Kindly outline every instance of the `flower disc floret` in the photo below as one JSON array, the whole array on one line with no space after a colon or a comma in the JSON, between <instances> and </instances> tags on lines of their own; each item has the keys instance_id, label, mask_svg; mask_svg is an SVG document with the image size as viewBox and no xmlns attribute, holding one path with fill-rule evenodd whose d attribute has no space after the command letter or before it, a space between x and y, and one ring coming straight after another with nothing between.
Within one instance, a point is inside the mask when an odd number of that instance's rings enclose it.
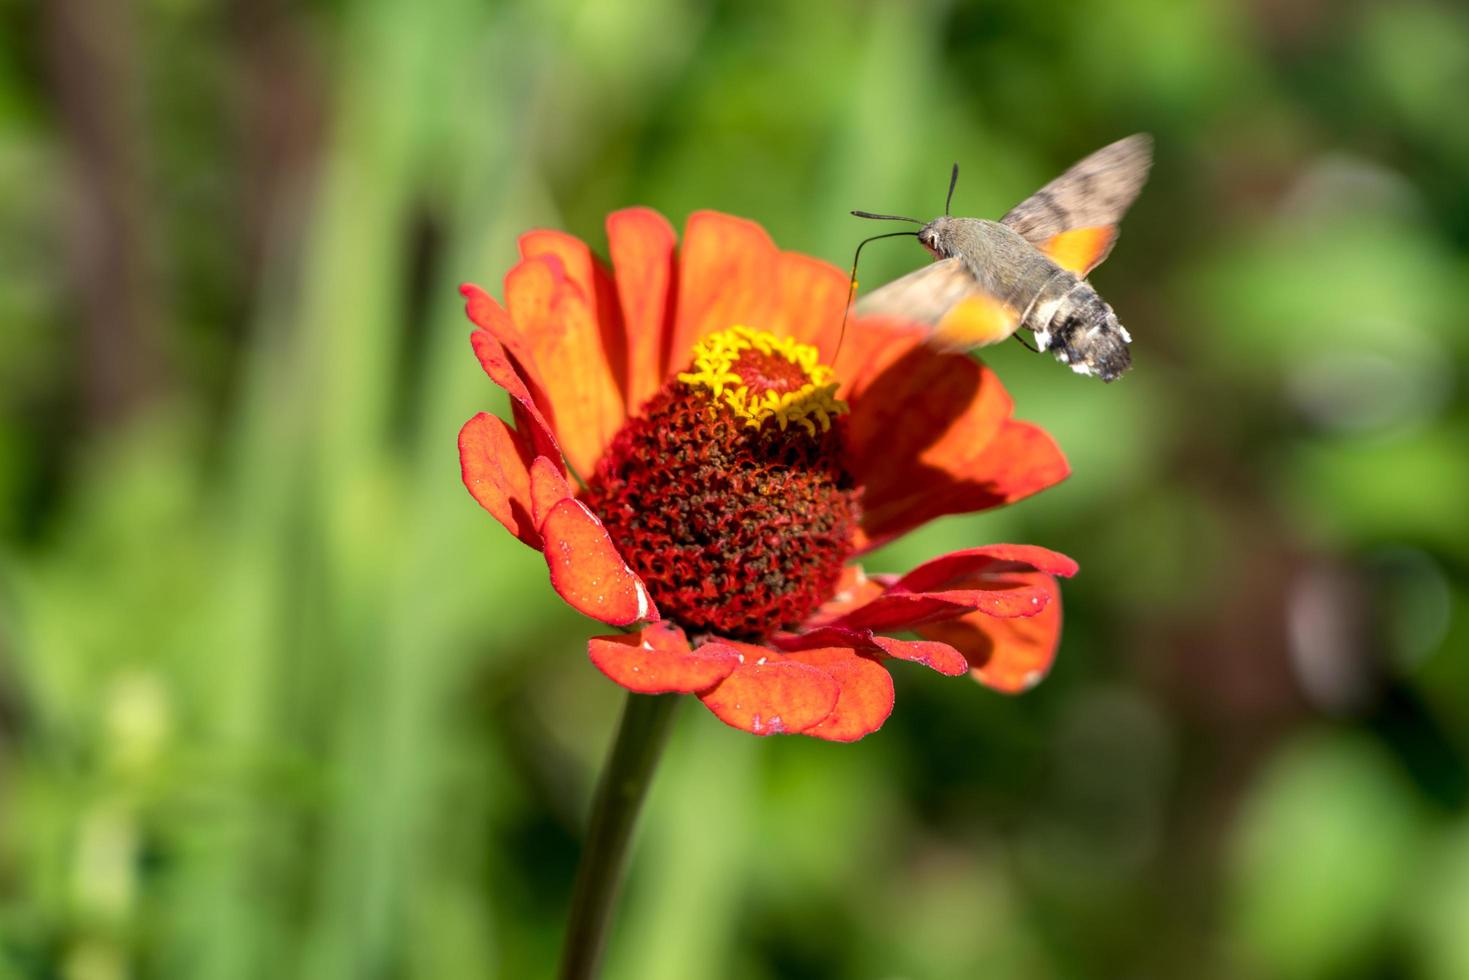
<instances>
[{"instance_id":1,"label":"flower disc floret","mask_svg":"<svg viewBox=\"0 0 1469 980\"><path fill-rule=\"evenodd\" d=\"M711 632L742 639L760 639L801 622L830 595L853 548L860 510L853 480L842 465L840 418L846 407L833 396L837 386L812 347L740 326L705 337L695 347L691 369L672 379L614 439L589 486L586 499L666 616L693 632Z\"/></svg>"},{"instance_id":2,"label":"flower disc floret","mask_svg":"<svg viewBox=\"0 0 1469 980\"><path fill-rule=\"evenodd\" d=\"M691 386L708 390L722 405L751 428L759 428L772 418L782 431L794 421L812 435L830 430L832 417L848 412L847 404L836 397L837 385L830 366L818 363L819 353L815 347L740 324L707 336L694 347L692 369L677 376L678 380Z\"/></svg>"}]
</instances>

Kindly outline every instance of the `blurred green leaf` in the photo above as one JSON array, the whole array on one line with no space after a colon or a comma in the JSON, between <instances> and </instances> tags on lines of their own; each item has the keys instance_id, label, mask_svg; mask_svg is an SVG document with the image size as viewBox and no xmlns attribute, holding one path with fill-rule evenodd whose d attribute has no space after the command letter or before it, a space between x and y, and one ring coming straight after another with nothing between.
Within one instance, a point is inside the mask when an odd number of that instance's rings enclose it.
<instances>
[{"instance_id":1,"label":"blurred green leaf","mask_svg":"<svg viewBox=\"0 0 1469 980\"><path fill-rule=\"evenodd\" d=\"M1307 978L1353 975L1383 952L1387 924L1409 881L1421 847L1422 816L1408 797L1401 776L1379 750L1355 736L1320 732L1289 743L1272 761L1253 792L1239 821L1234 857L1230 936L1242 961L1272 977Z\"/></svg>"}]
</instances>

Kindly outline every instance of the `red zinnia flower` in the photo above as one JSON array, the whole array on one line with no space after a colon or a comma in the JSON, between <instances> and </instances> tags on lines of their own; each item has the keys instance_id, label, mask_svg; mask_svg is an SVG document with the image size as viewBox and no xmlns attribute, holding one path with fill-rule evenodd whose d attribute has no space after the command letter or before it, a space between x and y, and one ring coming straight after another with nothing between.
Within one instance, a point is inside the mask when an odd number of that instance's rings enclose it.
<instances>
[{"instance_id":1,"label":"red zinnia flower","mask_svg":"<svg viewBox=\"0 0 1469 980\"><path fill-rule=\"evenodd\" d=\"M1037 546L997 545L962 550L931 560L901 577L868 575L848 560L942 515L978 511L1022 498L1063 479L1068 465L1045 431L1011 418L1012 401L991 371L966 356L933 353L906 324L853 319L835 365L816 363L834 348L849 285L841 270L812 258L778 250L758 224L709 211L690 217L680 255L669 223L650 209L628 209L607 219L611 272L571 235L540 230L521 237L521 260L506 277L504 308L476 286L464 285L474 349L490 378L509 392L515 425L481 412L467 423L458 437L464 482L475 499L519 539L545 554L554 588L578 611L611 625L639 630L590 640L590 658L611 680L636 693L692 692L725 723L758 734L788 732L848 742L878 729L893 709L888 659L910 660L1011 693L1027 689L1049 670L1061 630L1057 576L1076 572L1072 560Z\"/></svg>"}]
</instances>

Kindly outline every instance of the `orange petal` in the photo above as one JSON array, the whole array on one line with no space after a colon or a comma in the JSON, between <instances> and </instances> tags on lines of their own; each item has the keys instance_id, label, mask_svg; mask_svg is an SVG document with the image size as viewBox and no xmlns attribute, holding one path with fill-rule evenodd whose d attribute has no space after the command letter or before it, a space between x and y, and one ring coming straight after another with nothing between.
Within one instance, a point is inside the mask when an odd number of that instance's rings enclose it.
<instances>
[{"instance_id":1,"label":"orange petal","mask_svg":"<svg viewBox=\"0 0 1469 980\"><path fill-rule=\"evenodd\" d=\"M690 216L685 229L683 249L680 255L676 322L669 349L669 367L680 371L689 361L693 345L705 335L740 323L756 329L768 329L774 314L778 251L765 231L754 222L715 212L699 211Z\"/></svg>"},{"instance_id":2,"label":"orange petal","mask_svg":"<svg viewBox=\"0 0 1469 980\"><path fill-rule=\"evenodd\" d=\"M577 279L558 254L547 252L519 262L506 277L505 287L508 312L535 364L535 370L554 409L556 433L567 459L578 472L589 475L602 451L625 420L624 400L617 384L612 358L617 354L605 349L604 334L621 338L621 323L598 321L599 313L620 318L613 305L611 311L599 309L596 291ZM533 243L546 240L530 236Z\"/></svg>"},{"instance_id":3,"label":"orange petal","mask_svg":"<svg viewBox=\"0 0 1469 980\"><path fill-rule=\"evenodd\" d=\"M893 711L894 689L891 674L873 659L843 648L819 648L788 654L787 662L804 663L822 670L835 680L839 689L838 698L830 713L817 724L802 733L832 741L848 742L855 741L879 729Z\"/></svg>"},{"instance_id":4,"label":"orange petal","mask_svg":"<svg viewBox=\"0 0 1469 980\"><path fill-rule=\"evenodd\" d=\"M545 457L537 457L533 462L530 469L530 496L532 504L531 509L537 528L543 523L553 507L562 500L574 496L559 464Z\"/></svg>"},{"instance_id":5,"label":"orange petal","mask_svg":"<svg viewBox=\"0 0 1469 980\"><path fill-rule=\"evenodd\" d=\"M475 500L519 539L534 548L541 549L542 543L533 512L530 474L527 469L528 449L518 434L496 416L480 413L468 421L460 431L458 442L463 482Z\"/></svg>"},{"instance_id":6,"label":"orange petal","mask_svg":"<svg viewBox=\"0 0 1469 980\"><path fill-rule=\"evenodd\" d=\"M620 336L620 309L617 304L616 290L609 271L584 242L573 236L557 230L538 229L522 234L518 241L522 259L527 260L550 255L558 259L567 278L593 307L599 324L604 327L604 338L620 346L620 337L615 338L610 335L610 328L617 327ZM614 346L608 345L607 350L615 350Z\"/></svg>"},{"instance_id":7,"label":"orange petal","mask_svg":"<svg viewBox=\"0 0 1469 980\"><path fill-rule=\"evenodd\" d=\"M590 305L600 333L601 344L613 381L625 404L628 379L627 343L618 296L611 274L604 263L596 257L585 243L571 235L556 230L535 230L522 235L518 241L522 257L528 259L552 254L559 259L569 279Z\"/></svg>"},{"instance_id":8,"label":"orange petal","mask_svg":"<svg viewBox=\"0 0 1469 980\"><path fill-rule=\"evenodd\" d=\"M837 396L850 401L855 393L862 391L890 365L910 351L924 344L931 329L920 324L883 317L853 317L848 320L833 366L835 376L841 383Z\"/></svg>"},{"instance_id":9,"label":"orange petal","mask_svg":"<svg viewBox=\"0 0 1469 980\"><path fill-rule=\"evenodd\" d=\"M747 645L735 646L716 641L701 648L724 647L743 657L743 662L715 687L699 695L702 702L721 720L733 727L759 735L803 732L818 724L832 712L840 693L839 684L829 672L801 663L783 661L778 653L769 651L755 659Z\"/></svg>"},{"instance_id":10,"label":"orange petal","mask_svg":"<svg viewBox=\"0 0 1469 980\"><path fill-rule=\"evenodd\" d=\"M1059 645L1062 617L1059 587L1055 580L1041 573L1027 573L1029 577L1050 593L1050 599L1039 614L1028 618L995 619L978 613L947 621L919 627L918 632L926 638L951 645L964 655L971 667L971 675L981 683L1003 693L1020 693L1034 687L1049 672Z\"/></svg>"},{"instance_id":11,"label":"orange petal","mask_svg":"<svg viewBox=\"0 0 1469 980\"><path fill-rule=\"evenodd\" d=\"M649 626L637 633L593 637L589 643L589 655L594 664L615 683L637 693L654 694L679 692L691 693L711 688L729 675L740 663L738 652L726 646L707 644L697 649L691 649L682 631L671 623L661 622Z\"/></svg>"},{"instance_id":12,"label":"orange petal","mask_svg":"<svg viewBox=\"0 0 1469 980\"><path fill-rule=\"evenodd\" d=\"M668 344L671 332L676 238L672 228L663 216L648 208L630 208L612 213L606 220L609 252L613 265L626 338L627 356L627 410L634 415L658 389L670 370Z\"/></svg>"},{"instance_id":13,"label":"orange petal","mask_svg":"<svg viewBox=\"0 0 1469 980\"><path fill-rule=\"evenodd\" d=\"M836 341L850 287L846 273L827 262L794 252L782 252L777 256L776 269L777 299L768 330L779 336L790 336L800 342L815 346L826 364L836 355Z\"/></svg>"},{"instance_id":14,"label":"orange petal","mask_svg":"<svg viewBox=\"0 0 1469 980\"><path fill-rule=\"evenodd\" d=\"M614 626L623 626L642 621L654 621L660 618L643 583L623 559L601 523L581 501L568 497L553 505L540 527L553 588L574 608L588 616Z\"/></svg>"}]
</instances>

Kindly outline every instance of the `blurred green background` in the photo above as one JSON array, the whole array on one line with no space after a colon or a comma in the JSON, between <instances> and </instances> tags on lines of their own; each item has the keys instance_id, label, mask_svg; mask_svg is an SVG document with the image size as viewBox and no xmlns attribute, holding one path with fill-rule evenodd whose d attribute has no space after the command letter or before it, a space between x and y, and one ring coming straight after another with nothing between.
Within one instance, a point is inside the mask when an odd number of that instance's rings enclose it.
<instances>
[{"instance_id":1,"label":"blurred green background","mask_svg":"<svg viewBox=\"0 0 1469 980\"><path fill-rule=\"evenodd\" d=\"M563 227L602 249L605 212L639 202L681 220L703 206L757 218L781 244L845 265L866 226L849 208L937 213L952 160L962 163L955 211L992 218L1086 152L1135 130L1157 135L1155 174L1096 282L1136 337L1134 373L1106 388L1009 344L990 356L1024 416L1048 425L1073 461L1070 481L1009 511L941 522L867 563L893 571L953 545L1017 539L1075 555L1062 651L1050 680L1018 700L899 664L897 710L882 732L854 746L744 736L686 705L651 797L608 961L609 977L1469 978L1469 274L1469 11L1453 2L1127 0L1102 4L847 2L240 0L0 0L0 978L523 978L552 972L590 791L622 697L584 658L593 626L553 597L540 556L514 542L461 488L454 443L464 418L505 404L474 362L455 284L472 279L497 293L522 229ZM926 260L911 242L871 247L862 280L873 285Z\"/></svg>"}]
</instances>

